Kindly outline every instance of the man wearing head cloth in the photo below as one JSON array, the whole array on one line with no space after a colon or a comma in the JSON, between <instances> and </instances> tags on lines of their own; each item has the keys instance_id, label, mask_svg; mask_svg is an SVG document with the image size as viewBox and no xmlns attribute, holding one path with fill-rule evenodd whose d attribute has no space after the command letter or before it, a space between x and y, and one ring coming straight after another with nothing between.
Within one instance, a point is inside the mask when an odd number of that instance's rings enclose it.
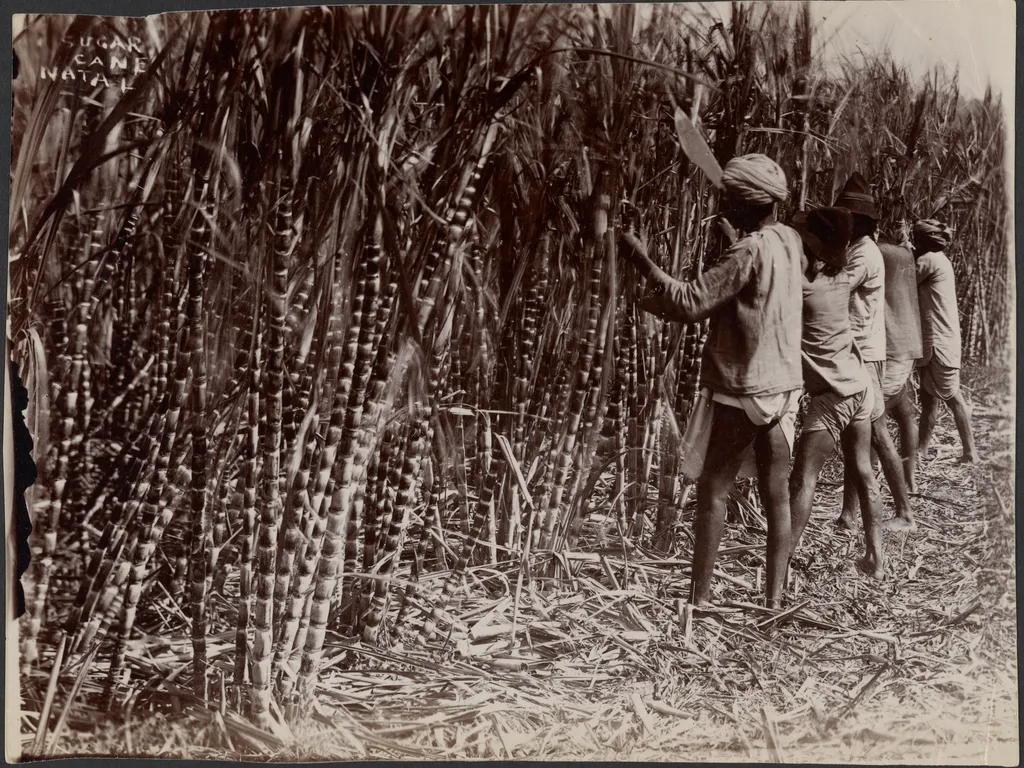
<instances>
[{"instance_id":1,"label":"man wearing head cloth","mask_svg":"<svg viewBox=\"0 0 1024 768\"><path fill-rule=\"evenodd\" d=\"M945 253L952 239L952 231L938 220L930 219L917 222L912 231L923 333L923 355L918 365L920 376L921 413L919 455L926 457L937 419L938 401L946 403L952 410L963 447L962 462L976 462L978 458L973 436L970 414L960 388L961 337L953 268Z\"/></svg>"},{"instance_id":2,"label":"man wearing head cloth","mask_svg":"<svg viewBox=\"0 0 1024 768\"><path fill-rule=\"evenodd\" d=\"M843 208L824 208L795 216L794 226L802 237L808 264L803 283L803 323L802 356L804 388L811 398L796 449L796 460L790 480L790 494L792 513L792 552L796 551L800 538L810 516L816 483L825 462L837 447L841 447L847 467L853 468L852 481L860 501L865 534L865 553L858 563L871 577L881 579L884 574L882 535L878 517L879 493L871 462L871 417L874 406L869 372L856 347L850 319L851 274L847 271L847 249L853 230L853 216Z\"/></svg>"},{"instance_id":3,"label":"man wearing head cloth","mask_svg":"<svg viewBox=\"0 0 1024 768\"><path fill-rule=\"evenodd\" d=\"M886 414L895 420L900 438L900 448L907 490L911 494L916 493L916 457L918 442L918 416L910 380L918 360L923 356L923 344L915 262L907 233L878 244L885 263L885 302L886 360L882 385ZM911 508L901 509L897 501L896 515L885 527L912 532L917 529Z\"/></svg>"},{"instance_id":4,"label":"man wearing head cloth","mask_svg":"<svg viewBox=\"0 0 1024 768\"><path fill-rule=\"evenodd\" d=\"M847 270L851 278L850 316L856 344L869 372L873 397L872 426L872 448L876 451L893 496L898 516L902 519L910 514L910 502L902 463L888 430L885 418L883 384L886 353L885 292L885 261L875 241L878 216L874 199L870 187L860 173L854 172L835 201L835 206L847 209L853 215L853 233L848 252ZM853 467L845 466L843 509L837 523L844 528L853 529L858 498L852 481Z\"/></svg>"},{"instance_id":5,"label":"man wearing head cloth","mask_svg":"<svg viewBox=\"0 0 1024 768\"><path fill-rule=\"evenodd\" d=\"M710 317L710 327L702 361L701 394L683 442L705 447L699 471L689 470L691 479L697 479L697 509L690 603L702 607L709 602L713 569L724 528L728 495L751 447L760 490L768 518L767 576L766 587L768 607L779 607L790 548L790 516L788 468L795 436L795 422L802 386L800 355L802 312L802 245L798 233L775 220L775 205L789 197L785 174L776 163L764 155L752 154L730 159L723 172L725 217L728 223L743 233L718 264L692 281L676 281L650 260L643 244L632 235L623 235L620 251L656 289L639 304L643 309L669 320L692 324Z\"/></svg>"}]
</instances>

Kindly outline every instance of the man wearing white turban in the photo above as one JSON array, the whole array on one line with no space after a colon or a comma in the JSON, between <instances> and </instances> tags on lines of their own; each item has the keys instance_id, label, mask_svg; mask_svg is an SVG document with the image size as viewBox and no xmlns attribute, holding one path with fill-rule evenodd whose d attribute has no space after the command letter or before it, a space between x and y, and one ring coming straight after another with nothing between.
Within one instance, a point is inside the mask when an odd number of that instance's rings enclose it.
<instances>
[{"instance_id":1,"label":"man wearing white turban","mask_svg":"<svg viewBox=\"0 0 1024 768\"><path fill-rule=\"evenodd\" d=\"M930 219L917 222L912 229L924 347L924 354L918 365L920 380L921 411L919 454L922 459L926 457L937 419L939 401L946 403L952 411L963 446L961 461L972 463L978 460L969 411L960 389L961 337L953 268L944 252L952 240L952 231L940 222Z\"/></svg>"},{"instance_id":2,"label":"man wearing white turban","mask_svg":"<svg viewBox=\"0 0 1024 768\"><path fill-rule=\"evenodd\" d=\"M718 264L691 281L676 281L659 268L648 256L645 245L630 234L622 237L620 253L657 287L654 293L639 303L642 308L669 320L691 324L710 317L710 327L702 361L701 378L702 390L683 443L703 447L684 457L692 479L697 479L697 509L690 603L697 607L709 603L713 567L724 530L727 496L751 449L768 520L766 596L768 607L780 607L790 543L789 463L793 447L796 415L802 387L801 348L802 319L803 245L797 232L775 220L775 204L787 198L786 176L780 167L766 156L754 154L731 159L723 171L726 220L743 234Z\"/></svg>"}]
</instances>

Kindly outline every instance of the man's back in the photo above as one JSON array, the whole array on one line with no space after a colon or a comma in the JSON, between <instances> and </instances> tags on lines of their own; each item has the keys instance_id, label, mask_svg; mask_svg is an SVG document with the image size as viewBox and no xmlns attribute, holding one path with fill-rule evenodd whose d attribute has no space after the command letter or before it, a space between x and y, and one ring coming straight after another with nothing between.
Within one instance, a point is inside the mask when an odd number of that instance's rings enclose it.
<instances>
[{"instance_id":1,"label":"man's back","mask_svg":"<svg viewBox=\"0 0 1024 768\"><path fill-rule=\"evenodd\" d=\"M703 384L716 392L738 396L774 394L800 388L801 285L802 243L797 232L785 225L776 223L743 237L725 257L750 261L751 278L736 297L713 315L705 350L702 376Z\"/></svg>"},{"instance_id":2,"label":"man's back","mask_svg":"<svg viewBox=\"0 0 1024 768\"><path fill-rule=\"evenodd\" d=\"M843 397L848 397L864 390L868 383L866 371L854 342L849 310L851 280L848 272L841 270L836 275L829 275L821 272L803 280L803 324L802 357L805 388L809 394L816 395L830 390Z\"/></svg>"},{"instance_id":3,"label":"man's back","mask_svg":"<svg viewBox=\"0 0 1024 768\"><path fill-rule=\"evenodd\" d=\"M924 347L922 359L929 360L933 356L943 365L952 368L959 368L961 364L961 336L953 270L949 259L940 250L917 257L916 265Z\"/></svg>"},{"instance_id":4,"label":"man's back","mask_svg":"<svg viewBox=\"0 0 1024 768\"><path fill-rule=\"evenodd\" d=\"M883 257L885 268L885 312L886 360L908 360L921 359L923 352L920 305L918 296L916 268L912 252L908 249L894 244L884 243L878 245Z\"/></svg>"},{"instance_id":5,"label":"man's back","mask_svg":"<svg viewBox=\"0 0 1024 768\"><path fill-rule=\"evenodd\" d=\"M871 238L865 236L853 241L848 248L848 263L846 269L851 278L850 318L855 340L866 362L879 362L885 359L884 285L885 281L884 262L876 244Z\"/></svg>"}]
</instances>

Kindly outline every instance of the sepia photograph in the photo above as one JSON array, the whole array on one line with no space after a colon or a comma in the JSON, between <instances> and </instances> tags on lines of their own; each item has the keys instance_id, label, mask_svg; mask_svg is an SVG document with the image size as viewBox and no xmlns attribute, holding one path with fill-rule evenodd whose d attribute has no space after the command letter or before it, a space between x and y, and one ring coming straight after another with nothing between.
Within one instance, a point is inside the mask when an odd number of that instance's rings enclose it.
<instances>
[{"instance_id":1,"label":"sepia photograph","mask_svg":"<svg viewBox=\"0 0 1024 768\"><path fill-rule=\"evenodd\" d=\"M86 757L282 762L444 760L1016 765L1020 762L1015 544L1016 315L1013 172L1016 18L1013 0L762 1L629 4L325 5L97 16L50 13L14 14L5 391L6 668L5 753L10 762Z\"/></svg>"}]
</instances>

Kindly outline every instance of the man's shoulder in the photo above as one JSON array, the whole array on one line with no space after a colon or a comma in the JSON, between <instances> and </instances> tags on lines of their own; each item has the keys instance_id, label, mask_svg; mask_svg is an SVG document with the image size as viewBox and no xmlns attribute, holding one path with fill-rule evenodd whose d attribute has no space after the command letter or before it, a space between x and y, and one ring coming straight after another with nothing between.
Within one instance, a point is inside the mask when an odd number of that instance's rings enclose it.
<instances>
[{"instance_id":1,"label":"man's shoulder","mask_svg":"<svg viewBox=\"0 0 1024 768\"><path fill-rule=\"evenodd\" d=\"M863 263L870 277L881 276L884 272L885 261L877 244L870 237L864 237L855 242L855 247L851 247L851 258L854 252L858 260Z\"/></svg>"},{"instance_id":2,"label":"man's shoulder","mask_svg":"<svg viewBox=\"0 0 1024 768\"><path fill-rule=\"evenodd\" d=\"M919 261L924 260L926 265L935 273L945 275L952 278L954 274L953 266L947 255L941 251L936 251L923 255Z\"/></svg>"},{"instance_id":3,"label":"man's shoulder","mask_svg":"<svg viewBox=\"0 0 1024 768\"><path fill-rule=\"evenodd\" d=\"M879 250L886 262L892 261L913 262L913 255L910 249L900 245L884 242L876 244Z\"/></svg>"},{"instance_id":4,"label":"man's shoulder","mask_svg":"<svg viewBox=\"0 0 1024 768\"><path fill-rule=\"evenodd\" d=\"M775 222L745 235L734 244L730 251L744 252L750 255L758 255L767 256L772 253L781 250L787 251L798 260L803 253L802 241L797 231L791 227L780 222Z\"/></svg>"}]
</instances>

